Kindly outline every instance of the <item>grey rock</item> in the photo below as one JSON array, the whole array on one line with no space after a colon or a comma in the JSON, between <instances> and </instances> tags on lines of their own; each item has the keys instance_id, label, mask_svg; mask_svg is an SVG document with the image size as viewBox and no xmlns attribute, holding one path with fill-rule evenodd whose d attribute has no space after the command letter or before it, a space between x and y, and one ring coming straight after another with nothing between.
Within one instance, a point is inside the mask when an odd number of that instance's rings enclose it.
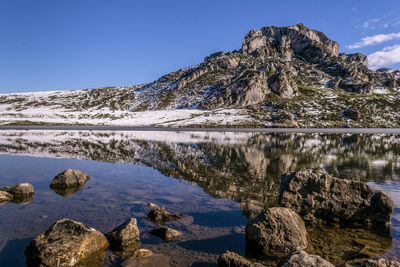
<instances>
[{"instance_id":1,"label":"grey rock","mask_svg":"<svg viewBox=\"0 0 400 267\"><path fill-rule=\"evenodd\" d=\"M385 192L371 188L365 183L336 178L326 173L316 170L303 170L296 172L283 174L280 188L279 205L289 208L296 212L306 221L314 224L335 222L344 223L353 223L382 224L389 228L392 212L393 214L393 201Z\"/></svg>"},{"instance_id":2,"label":"grey rock","mask_svg":"<svg viewBox=\"0 0 400 267\"><path fill-rule=\"evenodd\" d=\"M246 236L246 253L257 258L272 259L279 259L287 256L298 249L303 249L307 247L307 233L304 222L297 213L287 208L274 207L263 211L256 217L250 220L246 226L245 230Z\"/></svg>"},{"instance_id":3,"label":"grey rock","mask_svg":"<svg viewBox=\"0 0 400 267\"><path fill-rule=\"evenodd\" d=\"M61 173L56 176L55 177L52 182L50 186L53 189L66 189L70 188L74 189L78 189L78 190L83 187L90 178L87 174L79 170L69 169L67 169Z\"/></svg>"},{"instance_id":4,"label":"grey rock","mask_svg":"<svg viewBox=\"0 0 400 267\"><path fill-rule=\"evenodd\" d=\"M279 73L272 76L268 79L268 83L271 90L283 98L291 98L299 94L298 92L298 88L296 82L288 75L284 73Z\"/></svg>"},{"instance_id":5,"label":"grey rock","mask_svg":"<svg viewBox=\"0 0 400 267\"><path fill-rule=\"evenodd\" d=\"M315 255L311 255L301 250L299 250L293 253L285 259L284 259L280 265L280 267L298 267L309 266L328 267L334 267L334 265L320 257L320 256Z\"/></svg>"},{"instance_id":6,"label":"grey rock","mask_svg":"<svg viewBox=\"0 0 400 267\"><path fill-rule=\"evenodd\" d=\"M360 264L360 267L400 267L400 262L396 261L392 261L384 259L379 259L375 260L371 259Z\"/></svg>"},{"instance_id":7,"label":"grey rock","mask_svg":"<svg viewBox=\"0 0 400 267\"><path fill-rule=\"evenodd\" d=\"M132 256L139 249L140 245L140 233L137 224L137 220L134 218L132 218L115 228L111 232L104 234L108 240L110 244L110 249L117 255L121 257L126 258Z\"/></svg>"},{"instance_id":8,"label":"grey rock","mask_svg":"<svg viewBox=\"0 0 400 267\"><path fill-rule=\"evenodd\" d=\"M43 267L62 266L99 266L104 260L105 252L109 245L108 241L104 235L98 231L83 224L69 219L61 219L43 233L37 236L27 247L25 253L27 266L39 266Z\"/></svg>"},{"instance_id":9,"label":"grey rock","mask_svg":"<svg viewBox=\"0 0 400 267\"><path fill-rule=\"evenodd\" d=\"M178 236L182 234L182 233L178 231L168 227L159 227L161 228L156 228L149 231L150 234L160 237L163 240L167 242L175 240Z\"/></svg>"},{"instance_id":10,"label":"grey rock","mask_svg":"<svg viewBox=\"0 0 400 267\"><path fill-rule=\"evenodd\" d=\"M264 267L265 265L258 263L254 263L235 253L234 252L226 251L225 253L219 256L218 261L218 266L221 267Z\"/></svg>"},{"instance_id":11,"label":"grey rock","mask_svg":"<svg viewBox=\"0 0 400 267\"><path fill-rule=\"evenodd\" d=\"M4 200L1 202L5 203L7 201L11 201L18 204L24 204L28 203L32 201L34 196L34 187L29 183L23 183L10 187L3 187L0 191L2 191L1 196L1 197ZM11 199L10 197L11 194Z\"/></svg>"},{"instance_id":12,"label":"grey rock","mask_svg":"<svg viewBox=\"0 0 400 267\"><path fill-rule=\"evenodd\" d=\"M174 214L167 211L166 211L164 207L155 207L147 214L146 219L147 219L152 222L160 225L164 225L167 222L173 220L178 220L184 216L183 214Z\"/></svg>"}]
</instances>

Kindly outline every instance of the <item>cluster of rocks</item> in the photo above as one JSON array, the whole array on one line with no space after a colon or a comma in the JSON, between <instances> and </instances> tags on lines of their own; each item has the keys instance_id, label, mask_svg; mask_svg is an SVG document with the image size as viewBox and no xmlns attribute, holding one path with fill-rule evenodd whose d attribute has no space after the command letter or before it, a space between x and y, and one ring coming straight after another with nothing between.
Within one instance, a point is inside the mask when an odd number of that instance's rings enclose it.
<instances>
[{"instance_id":1,"label":"cluster of rocks","mask_svg":"<svg viewBox=\"0 0 400 267\"><path fill-rule=\"evenodd\" d=\"M301 170L296 172L283 174L280 188L279 203L280 207L267 208L254 218L249 220L245 230L246 236L246 254L250 259L265 262L279 262L279 266L335 266L317 255L309 255L305 250L309 247L308 234L304 222L313 225L338 223L344 225L355 225L359 224L382 228L389 231L391 222L390 222L394 207L392 199L382 191L371 188L365 183L336 178L320 170ZM264 266L257 263L252 262L232 252L227 252L221 255L218 262L219 266ZM363 266L400 266L400 263L383 260L370 260L361 264Z\"/></svg>"},{"instance_id":2,"label":"cluster of rocks","mask_svg":"<svg viewBox=\"0 0 400 267\"><path fill-rule=\"evenodd\" d=\"M131 218L111 231L104 234L79 222L65 218L58 221L54 224L46 231L42 233L29 243L25 251L26 260L27 266L100 266L104 260L108 248L116 255L121 258L132 260L151 256L154 254L149 250L140 248L140 232L135 218ZM86 173L78 170L67 169L55 177L50 186L55 192L63 196L69 196L83 187L90 178ZM156 224L162 225L171 220L179 220L184 214L174 214L167 211L162 207L155 206L149 213L146 218ZM167 227L151 229L150 233L168 242L173 240L183 233ZM12 197L9 198L27 196L31 187L33 196L33 187L28 184L21 184L17 186L9 188L5 188L1 189Z\"/></svg>"}]
</instances>

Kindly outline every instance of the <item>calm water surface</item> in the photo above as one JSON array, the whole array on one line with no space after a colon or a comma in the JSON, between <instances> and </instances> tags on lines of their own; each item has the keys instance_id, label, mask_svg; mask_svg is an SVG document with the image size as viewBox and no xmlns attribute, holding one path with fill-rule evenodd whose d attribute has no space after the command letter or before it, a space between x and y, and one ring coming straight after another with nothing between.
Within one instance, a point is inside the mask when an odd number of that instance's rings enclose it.
<instances>
[{"instance_id":1,"label":"calm water surface","mask_svg":"<svg viewBox=\"0 0 400 267\"><path fill-rule=\"evenodd\" d=\"M145 132L90 131L0 130L0 187L25 182L32 183L36 191L33 201L24 205L9 203L0 206L0 266L25 266L24 249L34 237L47 229L57 220L65 217L80 221L103 232L109 231L131 217L137 218L141 233L142 247L150 249L154 252L167 255L172 266L216 266L216 260L226 249L245 255L244 227L249 219L266 207L276 206L281 174L304 168L322 168L335 176L365 182L388 193L394 200L395 210L392 220L391 236L385 236L374 230L327 228L309 229L313 252L320 255L338 265L368 257L400 258L400 164L400 135L378 134L245 133L201 132ZM184 233L175 242L165 243L147 232L156 226L144 218L149 211L148 202L164 206L167 210L187 214L183 219L166 224ZM66 168L79 169L92 176L84 188L68 197L62 196L48 188L54 176ZM120 266L124 261L108 252L103 266Z\"/></svg>"}]
</instances>

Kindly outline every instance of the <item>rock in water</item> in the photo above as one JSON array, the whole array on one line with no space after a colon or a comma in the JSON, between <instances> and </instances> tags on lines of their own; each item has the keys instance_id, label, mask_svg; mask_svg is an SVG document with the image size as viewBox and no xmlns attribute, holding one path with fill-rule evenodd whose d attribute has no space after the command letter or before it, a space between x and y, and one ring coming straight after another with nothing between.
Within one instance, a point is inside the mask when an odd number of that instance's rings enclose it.
<instances>
[{"instance_id":1,"label":"rock in water","mask_svg":"<svg viewBox=\"0 0 400 267\"><path fill-rule=\"evenodd\" d=\"M134 218L132 218L127 221L114 229L110 233L105 234L110 244L110 249L116 254L124 258L128 257L134 254L134 252L138 250L140 246L140 233L137 224L137 220Z\"/></svg>"},{"instance_id":2,"label":"rock in water","mask_svg":"<svg viewBox=\"0 0 400 267\"><path fill-rule=\"evenodd\" d=\"M258 263L254 263L235 253L234 252L226 251L225 253L221 255L218 259L218 267L265 267L265 265Z\"/></svg>"},{"instance_id":3,"label":"rock in water","mask_svg":"<svg viewBox=\"0 0 400 267\"><path fill-rule=\"evenodd\" d=\"M334 267L334 265L320 257L321 256L314 255L310 255L307 253L301 250L300 250L293 253L288 257L281 263L280 267L299 267L308 266L329 267Z\"/></svg>"},{"instance_id":4,"label":"rock in water","mask_svg":"<svg viewBox=\"0 0 400 267\"><path fill-rule=\"evenodd\" d=\"M161 227L159 228L153 229L148 232L151 234L159 237L163 240L167 242L171 241L175 239L180 235L183 233L168 227Z\"/></svg>"},{"instance_id":5,"label":"rock in water","mask_svg":"<svg viewBox=\"0 0 400 267\"><path fill-rule=\"evenodd\" d=\"M23 183L10 187L3 187L1 190L0 197L3 201L1 202L9 201L7 202L11 201L18 204L22 204L30 202L33 200L34 192L34 187L29 183ZM10 197L11 194L11 199Z\"/></svg>"},{"instance_id":6,"label":"rock in water","mask_svg":"<svg viewBox=\"0 0 400 267\"><path fill-rule=\"evenodd\" d=\"M298 249L305 249L307 246L307 232L303 221L298 214L287 208L274 207L263 211L256 217L250 220L246 226L245 230L246 236L246 253L257 258L270 259L282 259Z\"/></svg>"},{"instance_id":7,"label":"rock in water","mask_svg":"<svg viewBox=\"0 0 400 267\"><path fill-rule=\"evenodd\" d=\"M61 219L43 233L37 236L27 247L25 253L27 266L53 267L54 266L99 266L104 260L105 252L109 245L108 241L104 235L98 231L83 224L69 219Z\"/></svg>"},{"instance_id":8,"label":"rock in water","mask_svg":"<svg viewBox=\"0 0 400 267\"><path fill-rule=\"evenodd\" d=\"M166 211L164 207L156 207L150 211L146 217L146 219L150 220L152 222L157 224L162 225L169 221L173 220L177 220L183 217L185 215L181 214L173 214Z\"/></svg>"},{"instance_id":9,"label":"rock in water","mask_svg":"<svg viewBox=\"0 0 400 267\"><path fill-rule=\"evenodd\" d=\"M9 202L13 200L13 196L9 193L5 191L1 190L0 191L0 204L3 204Z\"/></svg>"},{"instance_id":10,"label":"rock in water","mask_svg":"<svg viewBox=\"0 0 400 267\"><path fill-rule=\"evenodd\" d=\"M53 180L50 186L53 189L60 189L77 188L77 191L78 190L83 187L90 178L87 174L78 170L68 169L63 172L57 175Z\"/></svg>"},{"instance_id":11,"label":"rock in water","mask_svg":"<svg viewBox=\"0 0 400 267\"><path fill-rule=\"evenodd\" d=\"M382 224L389 228L392 212L393 214L393 201L388 195L381 191L372 188L362 182L346 180L333 177L328 174L321 171L307 170L300 171L282 175L279 200L280 205L291 209L298 213L305 221L315 224L336 222L343 223L355 223Z\"/></svg>"}]
</instances>

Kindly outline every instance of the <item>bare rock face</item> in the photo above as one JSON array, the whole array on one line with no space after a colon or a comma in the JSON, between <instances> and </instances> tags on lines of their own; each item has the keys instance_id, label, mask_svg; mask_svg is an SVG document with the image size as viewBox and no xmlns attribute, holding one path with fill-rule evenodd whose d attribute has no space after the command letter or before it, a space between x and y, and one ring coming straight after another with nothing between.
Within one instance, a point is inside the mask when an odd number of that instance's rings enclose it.
<instances>
[{"instance_id":1,"label":"bare rock face","mask_svg":"<svg viewBox=\"0 0 400 267\"><path fill-rule=\"evenodd\" d=\"M298 267L309 266L328 267L334 267L334 265L320 257L320 256L315 255L311 255L301 250L300 250L293 253L288 257L284 260L282 262L280 266L281 267Z\"/></svg>"},{"instance_id":2,"label":"bare rock face","mask_svg":"<svg viewBox=\"0 0 400 267\"><path fill-rule=\"evenodd\" d=\"M400 262L396 261L392 261L384 259L373 260L371 259L369 260L364 262L360 264L360 267L400 267Z\"/></svg>"},{"instance_id":3,"label":"bare rock face","mask_svg":"<svg viewBox=\"0 0 400 267\"><path fill-rule=\"evenodd\" d=\"M124 258L132 256L140 247L140 233L137 224L137 220L134 218L132 218L127 221L114 229L110 232L105 234L105 235L108 240L110 244L110 249L116 254Z\"/></svg>"},{"instance_id":4,"label":"bare rock face","mask_svg":"<svg viewBox=\"0 0 400 267\"><path fill-rule=\"evenodd\" d=\"M291 77L284 73L278 73L269 78L268 82L271 89L273 91L277 94L283 98L291 98L294 96L298 95L298 88L296 83Z\"/></svg>"},{"instance_id":5,"label":"bare rock face","mask_svg":"<svg viewBox=\"0 0 400 267\"><path fill-rule=\"evenodd\" d=\"M379 190L374 189L362 182L346 180L333 177L328 174L321 171L307 170L302 170L297 172L289 173L282 175L279 200L280 205L291 209L298 213L305 221L312 223L329 223L333 222L346 223L353 223L382 224L389 228L391 218L393 211L393 201L387 194Z\"/></svg>"},{"instance_id":6,"label":"bare rock face","mask_svg":"<svg viewBox=\"0 0 400 267\"><path fill-rule=\"evenodd\" d=\"M265 265L258 263L254 263L235 253L234 252L226 251L225 253L221 255L218 259L218 267L264 267Z\"/></svg>"},{"instance_id":7,"label":"bare rock face","mask_svg":"<svg viewBox=\"0 0 400 267\"><path fill-rule=\"evenodd\" d=\"M108 241L104 235L98 231L83 224L69 219L61 219L43 233L37 236L27 247L25 251L26 261L28 266L50 267L55 266L99 266L104 260L105 252L109 245Z\"/></svg>"},{"instance_id":8,"label":"bare rock face","mask_svg":"<svg viewBox=\"0 0 400 267\"><path fill-rule=\"evenodd\" d=\"M168 227L159 227L161 228L156 228L149 231L150 234L160 237L163 240L167 242L175 240L178 236L182 234L182 233L178 231Z\"/></svg>"},{"instance_id":9,"label":"bare rock face","mask_svg":"<svg viewBox=\"0 0 400 267\"><path fill-rule=\"evenodd\" d=\"M246 253L257 258L270 259L282 259L298 249L304 249L308 246L307 239L307 232L303 221L298 214L287 208L274 207L265 210L256 217L250 220L246 226L245 230L246 236Z\"/></svg>"},{"instance_id":10,"label":"bare rock face","mask_svg":"<svg viewBox=\"0 0 400 267\"><path fill-rule=\"evenodd\" d=\"M167 222L173 220L178 220L184 216L183 214L173 214L166 211L164 207L156 207L150 211L146 217L146 219L147 219L152 222L159 225L163 225Z\"/></svg>"},{"instance_id":11,"label":"bare rock face","mask_svg":"<svg viewBox=\"0 0 400 267\"><path fill-rule=\"evenodd\" d=\"M72 195L69 193L74 193L83 187L90 178L87 174L79 170L67 169L61 173L56 176L53 180L50 186L51 188L57 192L61 192L59 194L67 196ZM71 191L65 191L66 190L67 189L74 189Z\"/></svg>"}]
</instances>

